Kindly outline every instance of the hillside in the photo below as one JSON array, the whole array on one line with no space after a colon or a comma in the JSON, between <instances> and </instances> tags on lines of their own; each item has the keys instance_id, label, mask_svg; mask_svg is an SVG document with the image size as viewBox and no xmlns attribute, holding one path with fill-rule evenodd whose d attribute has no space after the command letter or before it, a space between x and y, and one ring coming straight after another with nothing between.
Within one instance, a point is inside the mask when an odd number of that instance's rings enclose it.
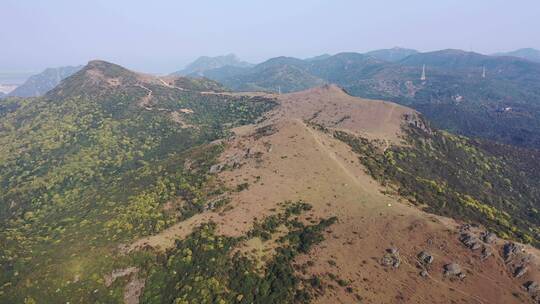
<instances>
[{"instance_id":1,"label":"hillside","mask_svg":"<svg viewBox=\"0 0 540 304\"><path fill-rule=\"evenodd\" d=\"M231 89L239 91L253 91L290 92L303 90L324 84L324 81L318 77L314 76L305 70L306 63L303 60L291 57L278 57L266 61L251 68L238 68L232 69L226 67L209 71L205 74L210 78L220 82Z\"/></svg>"},{"instance_id":2,"label":"hillside","mask_svg":"<svg viewBox=\"0 0 540 304\"><path fill-rule=\"evenodd\" d=\"M131 245L130 252L151 248L166 253L168 263L161 266L168 274L150 279L151 289L143 292L143 304L174 299L194 299L201 303L207 294L219 294L218 300L252 303L280 302L351 303L359 301L366 303L452 303L526 303L532 301L521 286L531 280L537 280L537 266L531 262L525 275L514 280L513 274L520 265L521 253L505 264L502 259L504 240L490 240L488 244L479 240L482 227L470 228L447 218L430 215L404 200L390 183L380 184L364 159L375 155L388 156L395 149L411 149L400 140L408 135L407 127L431 132L416 111L391 103L353 98L337 87L329 86L298 93L277 96L279 104L261 123L235 129L236 136L228 141L218 166L218 175L228 187L242 190L230 194L226 209L198 214L154 236L143 238ZM194 271L185 260L187 256L199 259L196 265L213 264L199 273L203 282L220 282L210 289L197 284L198 292L183 288L173 291L174 297L169 296L175 281L194 286L189 276L177 274ZM226 250L239 253L231 262L221 259L215 260L221 251L199 255L205 250L193 245L219 235L232 246ZM251 263L267 270L247 284L255 289L239 289L247 278L238 275L235 266L251 271ZM356 145L343 136L343 132L374 145L372 152L358 150ZM462 235L474 235L473 243L480 247L473 251L460 242ZM298 223L291 223L288 214L299 207L293 202L304 202L310 205L297 211ZM197 228L209 220L214 222L210 231L204 230L207 236L202 236ZM302 246L291 249L287 242L310 241L306 251ZM315 225L309 233L295 233L295 225L301 228L308 224ZM454 262L462 269L444 274L444 266ZM435 261L428 264L417 257L425 250ZM437 194L435 188L425 188L428 193ZM173 242L178 237L185 238L185 242ZM249 259L240 264L241 259L245 254ZM465 143L464 152L473 147ZM526 252L537 254L530 246ZM291 231L299 236L291 239ZM312 244L312 235L319 240ZM431 206L433 212L441 207ZM435 155L421 156L436 159ZM418 185L423 182L419 174ZM321 225L323 233L318 237ZM223 271L212 270L224 267Z\"/></svg>"},{"instance_id":3,"label":"hillside","mask_svg":"<svg viewBox=\"0 0 540 304\"><path fill-rule=\"evenodd\" d=\"M67 66L65 67L53 68L49 68L38 74L29 77L25 82L9 93L9 96L26 97L30 97L41 96L58 85L62 80L70 76L75 73L83 67L81 66Z\"/></svg>"},{"instance_id":4,"label":"hillside","mask_svg":"<svg viewBox=\"0 0 540 304\"><path fill-rule=\"evenodd\" d=\"M529 148L540 148L540 86L540 64L514 57L495 57L457 50L443 50L434 52L412 54L397 62L391 62L380 60L368 55L353 53L342 53L317 60L304 60L287 57L274 58L251 68L227 69L217 69L208 71L206 76L224 84L231 89L243 91L272 91L293 92L327 83L336 83L355 96L388 100L412 107L420 111L439 128L471 137L477 137ZM426 65L427 81L420 81L423 65Z\"/></svg>"},{"instance_id":5,"label":"hillside","mask_svg":"<svg viewBox=\"0 0 540 304\"><path fill-rule=\"evenodd\" d=\"M93 61L44 96L32 99L7 99L0 114L0 201L7 202L0 206L0 302L12 303L350 303L532 303L539 295L535 285L539 280L536 249L519 241L538 246L538 172L535 167L539 156L513 147L451 135L433 128L417 111L394 103L353 97L337 86L329 85L291 94L230 93L215 81L177 77L152 77L103 61ZM347 54L330 63L368 70L370 63L349 66ZM276 62L266 65L263 70L282 68ZM296 60L282 58L294 69Z\"/></svg>"},{"instance_id":6,"label":"hillside","mask_svg":"<svg viewBox=\"0 0 540 304\"><path fill-rule=\"evenodd\" d=\"M1 244L0 303L42 302L107 303L121 302L123 286L109 287L104 284L104 276L120 265L145 256L116 256L116 246L121 242L161 231L175 222L205 209L207 195L220 193L220 186L206 173L223 147L218 143L208 144L228 135L230 128L252 122L275 103L269 99L224 95L196 90L190 85L181 87L182 79L162 79L136 73L104 61L92 61L43 97L34 99L10 99L11 105L0 121L0 183L2 190L0 196ZM185 199L181 206L166 212L161 207L172 197ZM216 85L211 80L205 88Z\"/></svg>"}]
</instances>

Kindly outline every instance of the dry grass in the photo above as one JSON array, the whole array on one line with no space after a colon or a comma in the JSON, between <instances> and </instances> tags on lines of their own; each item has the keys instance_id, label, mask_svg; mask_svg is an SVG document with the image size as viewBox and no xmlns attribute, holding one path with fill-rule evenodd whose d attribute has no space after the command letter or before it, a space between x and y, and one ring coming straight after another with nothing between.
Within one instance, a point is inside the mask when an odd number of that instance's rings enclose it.
<instances>
[{"instance_id":1,"label":"dry grass","mask_svg":"<svg viewBox=\"0 0 540 304\"><path fill-rule=\"evenodd\" d=\"M254 221L276 212L281 202L303 200L313 205L313 209L305 215L314 218L338 217L338 221L326 234L326 240L308 255L297 258L297 264L314 263L303 276L317 275L327 287L324 294L317 299L317 303L358 303L355 294L361 295L364 303L525 303L528 298L520 287L521 282L510 278L501 260L493 257L483 262L474 254L459 243L454 221L430 215L396 197L383 194L383 188L367 174L354 153L343 143L307 126L303 121L314 117L317 123L362 134L373 139L383 139L398 144L403 113L415 114L413 110L386 102L361 100L347 95L337 87L324 87L305 92L277 96L281 104L263 124L274 124L276 133L258 138L252 135L259 126L249 126L238 129L236 138L228 142L228 147L220 160L241 159L242 166L236 170L220 172L219 178L232 188L241 183L249 183L249 189L232 194L231 210L223 213L210 212L202 213L172 227L161 234L142 239L131 245L131 250L147 245L164 250L174 244L174 239L186 236L196 226L211 219L218 224L218 233L233 236L243 235L250 229ZM389 247L398 248L403 261L398 269L387 269L380 265L380 259ZM419 276L420 269L416 265L416 255L423 250L429 251L436 258L427 278ZM443 264L457 261L468 273L464 280L451 280L443 276ZM245 244L244 250L262 257L271 253L266 244L253 240ZM327 274L333 274L349 282L352 293L332 280ZM350 115L349 119L341 120L343 115Z\"/></svg>"}]
</instances>

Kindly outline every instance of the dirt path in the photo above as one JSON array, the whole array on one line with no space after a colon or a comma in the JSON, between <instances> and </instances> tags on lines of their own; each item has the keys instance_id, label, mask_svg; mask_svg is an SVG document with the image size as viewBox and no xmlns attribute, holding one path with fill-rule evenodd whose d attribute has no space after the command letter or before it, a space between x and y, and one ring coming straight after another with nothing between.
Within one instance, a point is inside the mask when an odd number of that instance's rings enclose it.
<instances>
[{"instance_id":1,"label":"dirt path","mask_svg":"<svg viewBox=\"0 0 540 304\"><path fill-rule=\"evenodd\" d=\"M159 78L157 79L161 82L160 83L169 88L172 88L177 89L182 91L186 91L186 89L176 86L170 84L163 80L164 79Z\"/></svg>"},{"instance_id":2,"label":"dirt path","mask_svg":"<svg viewBox=\"0 0 540 304\"><path fill-rule=\"evenodd\" d=\"M304 124L301 120L297 120L299 124L300 124L310 133L317 144L334 163L342 170L344 174L348 176L353 183L358 187L362 188L363 191L367 191L364 186L352 172L336 157L335 151L331 151L322 141L318 133L311 128Z\"/></svg>"},{"instance_id":3,"label":"dirt path","mask_svg":"<svg viewBox=\"0 0 540 304\"><path fill-rule=\"evenodd\" d=\"M150 111L152 106L151 103L153 91L148 88L142 85L138 84L136 86L141 88L147 91L147 95L140 100L139 105L140 106L141 106Z\"/></svg>"}]
</instances>

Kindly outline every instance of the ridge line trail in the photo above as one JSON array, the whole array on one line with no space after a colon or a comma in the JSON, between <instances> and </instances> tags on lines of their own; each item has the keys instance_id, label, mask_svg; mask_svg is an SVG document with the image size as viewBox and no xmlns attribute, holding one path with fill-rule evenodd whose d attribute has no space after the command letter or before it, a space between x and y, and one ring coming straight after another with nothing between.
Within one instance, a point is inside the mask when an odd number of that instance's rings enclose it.
<instances>
[{"instance_id":1,"label":"ridge line trail","mask_svg":"<svg viewBox=\"0 0 540 304\"><path fill-rule=\"evenodd\" d=\"M387 124L392 118L392 116L397 106L397 105L393 103L392 102L391 107L384 119L384 123L382 124ZM386 151L390 146L390 141L387 139L389 138L384 137L385 145L385 146L383 149L383 153L387 152Z\"/></svg>"},{"instance_id":2,"label":"ridge line trail","mask_svg":"<svg viewBox=\"0 0 540 304\"><path fill-rule=\"evenodd\" d=\"M310 134L313 138L316 143L322 150L332 161L338 165L338 166L349 179L353 181L356 186L360 188L364 193L371 195L379 195L378 189L374 187L367 187L359 180L357 176L348 169L343 163L343 162L338 159L335 152L330 150L321 140L320 135L316 131L312 129L299 119L294 119L299 123L306 129L307 129ZM374 192L373 189L377 189Z\"/></svg>"},{"instance_id":3,"label":"ridge line trail","mask_svg":"<svg viewBox=\"0 0 540 304\"><path fill-rule=\"evenodd\" d=\"M169 88L174 88L182 91L186 91L186 89L172 85L164 81L163 79L159 78L157 79L165 86Z\"/></svg>"}]
</instances>

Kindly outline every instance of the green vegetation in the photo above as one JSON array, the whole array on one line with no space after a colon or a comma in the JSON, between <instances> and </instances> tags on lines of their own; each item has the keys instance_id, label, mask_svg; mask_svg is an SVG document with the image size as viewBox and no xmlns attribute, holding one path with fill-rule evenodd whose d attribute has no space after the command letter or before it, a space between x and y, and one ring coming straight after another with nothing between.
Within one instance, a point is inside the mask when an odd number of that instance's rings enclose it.
<instances>
[{"instance_id":1,"label":"green vegetation","mask_svg":"<svg viewBox=\"0 0 540 304\"><path fill-rule=\"evenodd\" d=\"M150 275L142 299L142 303L305 303L313 296L311 280L303 280L296 275L292 263L296 255L309 252L312 246L323 240L322 231L335 222L336 218L324 219L314 225L305 225L296 218L290 218L310 209L308 204L301 202L292 203L288 202L285 212L265 218L261 223L257 223L247 237L257 237L263 231L270 234L275 233L277 225L285 225L289 232L278 240L280 245L272 259L261 272L253 261L234 250L235 246L246 240L246 237L233 238L215 235L215 224L210 223L201 226L185 239L176 242L176 248L163 256L157 257L158 264L149 271Z\"/></svg>"},{"instance_id":2,"label":"green vegetation","mask_svg":"<svg viewBox=\"0 0 540 304\"><path fill-rule=\"evenodd\" d=\"M477 137L530 148L540 148L540 64L509 57L491 57L478 54L452 50L416 54L407 50L401 50L412 55L393 62L383 61L375 58L388 58L387 54L381 57L375 54L342 53L324 57L319 60L304 60L286 57L274 58L253 67L234 71L221 69L207 71L206 75L236 90L267 90L277 92L279 88L284 92L298 91L328 83L335 83L354 96L377 99L388 100L414 108L422 113L439 128L470 137ZM423 64L427 65L427 81L420 81ZM487 68L487 78L481 78L483 67Z\"/></svg>"},{"instance_id":3,"label":"green vegetation","mask_svg":"<svg viewBox=\"0 0 540 304\"><path fill-rule=\"evenodd\" d=\"M254 121L275 104L272 100L199 93L149 84L153 91L150 109L138 105L148 91L131 83L135 77L119 66L105 67L101 74L119 79L123 86L111 88L105 84L90 82L82 71L64 81L59 88L42 98L7 101L8 109L0 114L0 303L42 302L47 303L108 303L121 302L123 285L115 284L109 289L104 286L104 275L118 268L140 263L148 258L147 252L119 257L117 247L123 243L128 243L139 237L156 233L179 221L207 208L212 197L220 194L225 190L208 171L224 148L221 144L210 142L228 135L231 127ZM177 122L170 114L186 107L194 112L180 115L188 127ZM169 202L173 208L164 208Z\"/></svg>"},{"instance_id":4,"label":"green vegetation","mask_svg":"<svg viewBox=\"0 0 540 304\"><path fill-rule=\"evenodd\" d=\"M413 202L427 206L427 211L434 213L483 224L503 237L518 239L536 246L540 246L540 218L537 208L540 198L538 163L538 154L528 154L523 150L508 146L472 140L442 131L427 132L411 126L407 130L406 145L398 147L394 146L381 153L376 144L365 139L356 137L344 132L335 132L334 136L350 145L359 155L359 159L373 177L382 183L392 185L399 194L410 198Z\"/></svg>"}]
</instances>

